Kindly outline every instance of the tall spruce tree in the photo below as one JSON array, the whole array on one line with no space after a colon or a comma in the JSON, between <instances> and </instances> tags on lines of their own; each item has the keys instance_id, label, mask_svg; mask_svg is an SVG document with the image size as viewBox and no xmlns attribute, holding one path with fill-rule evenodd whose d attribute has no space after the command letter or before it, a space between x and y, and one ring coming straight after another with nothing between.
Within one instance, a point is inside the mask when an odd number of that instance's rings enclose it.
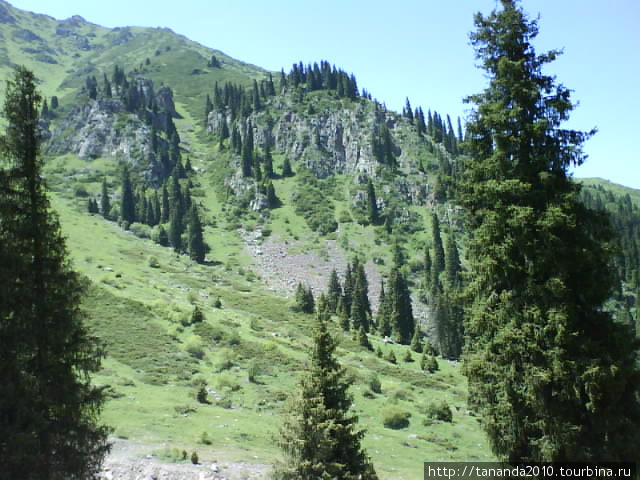
<instances>
[{"instance_id":1,"label":"tall spruce tree","mask_svg":"<svg viewBox=\"0 0 640 480\"><path fill-rule=\"evenodd\" d=\"M199 263L203 263L206 253L206 247L203 238L203 231L202 227L196 206L192 204L189 214L188 237L188 249L190 258Z\"/></svg>"},{"instance_id":2,"label":"tall spruce tree","mask_svg":"<svg viewBox=\"0 0 640 480\"><path fill-rule=\"evenodd\" d=\"M372 179L368 179L367 186L367 211L370 224L377 225L379 222L379 214L376 195L374 186L371 180Z\"/></svg>"},{"instance_id":3,"label":"tall spruce tree","mask_svg":"<svg viewBox=\"0 0 640 480\"><path fill-rule=\"evenodd\" d=\"M433 289L437 289L440 283L440 274L444 271L445 265L445 256L442 239L441 237L439 221L435 211L432 215L432 242L434 251L434 255L432 261L431 284Z\"/></svg>"},{"instance_id":4,"label":"tall spruce tree","mask_svg":"<svg viewBox=\"0 0 640 480\"><path fill-rule=\"evenodd\" d=\"M406 279L399 268L395 267L391 271L389 277L387 294L390 304L390 313L392 333L396 341L403 344L409 344L414 332L415 322L413 315L411 299Z\"/></svg>"},{"instance_id":5,"label":"tall spruce tree","mask_svg":"<svg viewBox=\"0 0 640 480\"><path fill-rule=\"evenodd\" d=\"M107 182L106 177L102 181L101 204L101 210L102 216L106 219L110 219L110 212L111 208Z\"/></svg>"},{"instance_id":6,"label":"tall spruce tree","mask_svg":"<svg viewBox=\"0 0 640 480\"><path fill-rule=\"evenodd\" d=\"M108 449L107 428L96 423L104 398L102 390L92 385L90 375L99 369L103 353L94 337L90 336L84 324L80 304L83 288L80 278L71 268L57 216L50 211L41 172L42 164L39 158L38 109L41 98L36 90L34 74L19 66L7 83L3 113L7 120L6 134L0 140L0 314L0 479L76 479L95 478Z\"/></svg>"},{"instance_id":7,"label":"tall spruce tree","mask_svg":"<svg viewBox=\"0 0 640 480\"><path fill-rule=\"evenodd\" d=\"M123 221L130 223L132 223L136 220L135 211L135 204L131 182L129 169L126 165L123 169L121 181L121 196L120 215Z\"/></svg>"},{"instance_id":8,"label":"tall spruce tree","mask_svg":"<svg viewBox=\"0 0 640 480\"><path fill-rule=\"evenodd\" d=\"M342 289L337 273L335 269L333 269L330 275L327 291L326 299L327 305L327 309L333 314L337 313L338 300L342 297Z\"/></svg>"},{"instance_id":9,"label":"tall spruce tree","mask_svg":"<svg viewBox=\"0 0 640 480\"><path fill-rule=\"evenodd\" d=\"M472 233L469 249L471 280L466 291L470 305L466 332L468 336L464 371L469 380L470 396L483 419L495 455L509 461L577 461L595 459L600 461L637 460L640 452L640 374L637 361L637 346L626 325L617 324L602 306L611 292L611 273L608 264L608 227L602 217L578 202L579 186L572 181L567 169L584 161L581 145L591 134L560 128L574 107L568 90L542 71L560 54L557 50L538 55L531 42L538 34L538 21L529 19L514 0L501 0L502 8L487 16L477 13L471 42L490 83L484 91L467 99L476 106L468 124L469 137L464 181L459 198L467 212L467 226Z\"/></svg>"},{"instance_id":10,"label":"tall spruce tree","mask_svg":"<svg viewBox=\"0 0 640 480\"><path fill-rule=\"evenodd\" d=\"M274 479L279 480L318 479L365 480L377 480L377 476L370 460L360 444L365 432L357 429L357 417L349 411L353 400L347 391L351 384L344 370L335 357L336 343L329 332L325 321L319 319L314 336L309 370L299 383L298 394L291 399L278 442L285 458L275 466Z\"/></svg>"}]
</instances>

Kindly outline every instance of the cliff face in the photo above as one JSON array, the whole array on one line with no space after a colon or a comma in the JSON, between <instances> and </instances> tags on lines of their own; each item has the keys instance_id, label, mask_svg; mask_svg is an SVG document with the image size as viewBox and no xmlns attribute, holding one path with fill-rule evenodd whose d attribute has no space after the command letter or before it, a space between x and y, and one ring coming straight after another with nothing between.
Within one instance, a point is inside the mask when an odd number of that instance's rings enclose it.
<instances>
[{"instance_id":1,"label":"cliff face","mask_svg":"<svg viewBox=\"0 0 640 480\"><path fill-rule=\"evenodd\" d=\"M374 155L372 137L377 125L385 121L390 129L395 128L396 121L393 114L382 111L374 111L370 105L360 104L352 105L348 108L319 110L312 113L302 112L286 98L278 97L267 110L253 113L249 116L247 124L251 124L256 145L263 146L268 143L277 151L282 152L289 157L292 162L305 166L319 178L324 178L336 174L362 174L372 177L376 175L376 169L379 165ZM215 132L219 130L224 114L213 110L208 116L208 132ZM401 155L401 150L395 146L397 155ZM227 124L231 124L231 117L226 117Z\"/></svg>"},{"instance_id":2,"label":"cliff face","mask_svg":"<svg viewBox=\"0 0 640 480\"><path fill-rule=\"evenodd\" d=\"M155 107L139 109L134 113L122 98L122 92L115 88L111 98L101 96L96 99L88 99L82 104L72 109L56 126L44 148L45 153L51 155L74 153L84 160L90 160L101 157L113 157L120 161L127 162L140 171L147 180L152 181L167 175L159 154L168 149L168 140L155 132L167 131L167 126L176 115L171 89L164 87L155 92L151 81L143 78L135 78L135 90L149 103Z\"/></svg>"}]
</instances>

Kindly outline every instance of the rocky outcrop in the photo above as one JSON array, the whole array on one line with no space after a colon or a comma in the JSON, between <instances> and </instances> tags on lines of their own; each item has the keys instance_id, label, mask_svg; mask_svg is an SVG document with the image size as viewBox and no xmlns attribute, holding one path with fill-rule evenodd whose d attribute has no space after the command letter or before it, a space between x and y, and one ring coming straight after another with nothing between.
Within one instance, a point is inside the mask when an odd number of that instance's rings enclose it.
<instances>
[{"instance_id":1,"label":"rocky outcrop","mask_svg":"<svg viewBox=\"0 0 640 480\"><path fill-rule=\"evenodd\" d=\"M251 124L256 145L263 146L269 143L278 151L284 152L292 162L306 166L318 179L341 173L361 173L371 177L375 176L378 163L374 156L372 139L376 123L386 122L391 129L396 125L393 115L382 111L373 111L364 104L354 104L347 108L326 110L309 114L300 112L280 98L276 108L251 114L246 124ZM223 113L213 111L208 118L208 132L218 132L223 118ZM273 111L279 112L277 118L273 118ZM227 118L228 124L232 120Z\"/></svg>"},{"instance_id":2,"label":"rocky outcrop","mask_svg":"<svg viewBox=\"0 0 640 480\"><path fill-rule=\"evenodd\" d=\"M81 158L89 160L100 157L112 156L125 158L136 164L142 160L150 161L150 129L135 116L126 112L121 101L113 99L101 99L99 100L90 100L82 106L76 109L56 128L46 149L47 154L77 153Z\"/></svg>"},{"instance_id":3,"label":"rocky outcrop","mask_svg":"<svg viewBox=\"0 0 640 480\"><path fill-rule=\"evenodd\" d=\"M124 93L114 86L114 98L100 97L94 100L90 99L80 106L75 108L64 118L58 122L44 150L46 154L55 155L75 152L81 159L90 160L101 157L112 157L130 163L148 180L153 181L168 174L163 166L161 159L156 159L157 151L167 151L168 145L166 138L156 136L154 150L153 130L163 131L176 113L171 89L164 87L155 92L151 80L137 77L134 81L137 90L147 99L153 98L157 107L153 112L147 110L145 114L128 112L124 101L118 98Z\"/></svg>"}]
</instances>

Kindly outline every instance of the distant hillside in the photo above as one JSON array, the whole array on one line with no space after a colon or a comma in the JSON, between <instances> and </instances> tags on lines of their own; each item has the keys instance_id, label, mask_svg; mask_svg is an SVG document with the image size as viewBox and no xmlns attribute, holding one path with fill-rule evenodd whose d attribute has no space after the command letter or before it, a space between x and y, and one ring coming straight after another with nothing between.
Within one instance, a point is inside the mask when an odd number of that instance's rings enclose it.
<instances>
[{"instance_id":1,"label":"distant hillside","mask_svg":"<svg viewBox=\"0 0 640 480\"><path fill-rule=\"evenodd\" d=\"M47 96L57 95L63 102L73 102L73 92L83 85L87 75L102 76L104 72L110 75L115 64L125 65L130 69L137 68L149 78L158 83L164 82L174 89L177 101L185 104L195 116L197 108L204 103L205 92L212 89L215 81L247 83L252 79L263 76L264 70L229 57L222 52L205 47L167 29L131 27L110 29L91 23L77 15L65 20L57 20L51 17L20 10L0 0L0 81L4 82L14 65L22 64L34 71L40 82L41 91ZM219 66L210 67L212 55L217 59Z\"/></svg>"}]
</instances>

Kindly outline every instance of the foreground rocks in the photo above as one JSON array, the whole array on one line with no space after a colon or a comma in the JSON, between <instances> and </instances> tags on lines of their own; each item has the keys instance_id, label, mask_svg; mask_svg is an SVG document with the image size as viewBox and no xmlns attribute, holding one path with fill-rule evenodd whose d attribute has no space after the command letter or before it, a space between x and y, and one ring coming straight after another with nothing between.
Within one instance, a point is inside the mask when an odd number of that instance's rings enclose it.
<instances>
[{"instance_id":1,"label":"foreground rocks","mask_svg":"<svg viewBox=\"0 0 640 480\"><path fill-rule=\"evenodd\" d=\"M122 440L115 440L112 451L105 461L102 471L99 476L100 480L265 480L269 478L268 474L271 468L269 465L256 464L245 462L208 461L206 457L198 464L165 462L146 452L153 451L155 447Z\"/></svg>"}]
</instances>

